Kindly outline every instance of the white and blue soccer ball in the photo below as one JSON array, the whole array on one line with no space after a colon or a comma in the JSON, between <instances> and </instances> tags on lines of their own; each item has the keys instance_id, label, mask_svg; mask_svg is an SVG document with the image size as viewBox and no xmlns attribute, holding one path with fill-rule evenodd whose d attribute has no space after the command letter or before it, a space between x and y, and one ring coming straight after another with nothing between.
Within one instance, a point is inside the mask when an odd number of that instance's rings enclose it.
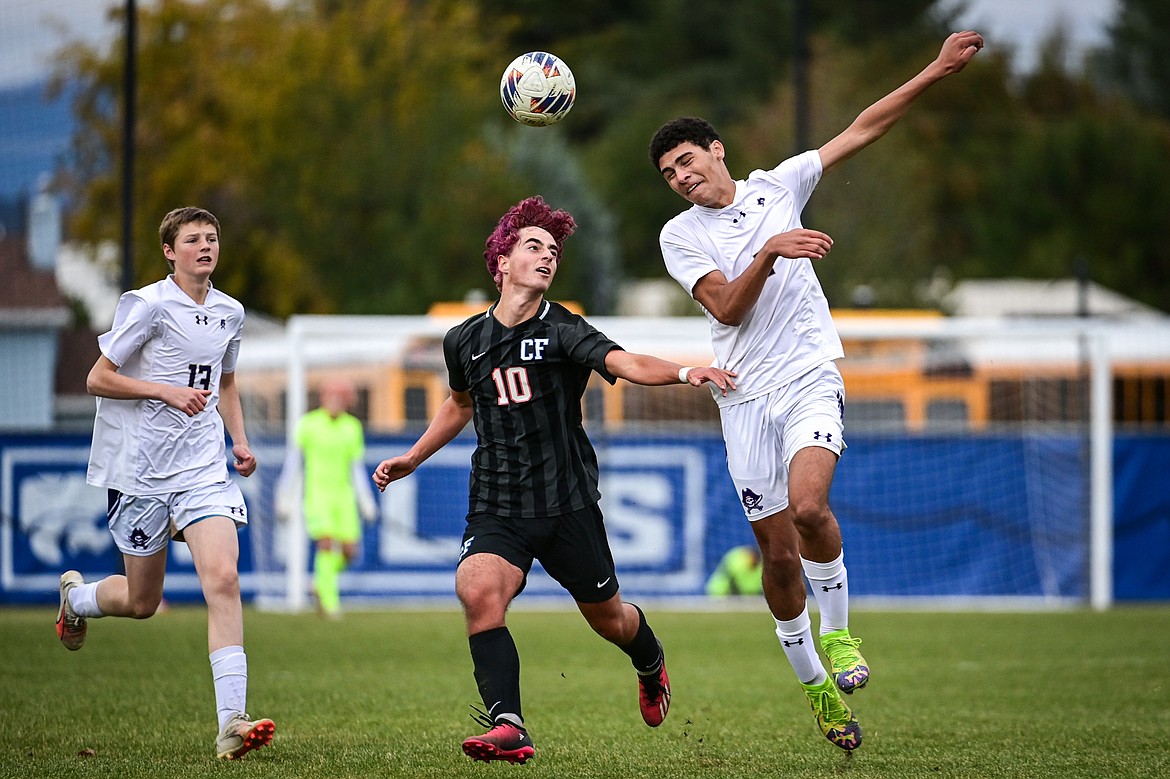
<instances>
[{"instance_id":1,"label":"white and blue soccer ball","mask_svg":"<svg viewBox=\"0 0 1170 779\"><path fill-rule=\"evenodd\" d=\"M576 94L575 80L570 68L560 59L551 53L535 51L524 54L513 60L505 70L501 79L500 92L502 102L509 115L520 123L531 126L546 126L554 124L564 118L573 106Z\"/></svg>"}]
</instances>

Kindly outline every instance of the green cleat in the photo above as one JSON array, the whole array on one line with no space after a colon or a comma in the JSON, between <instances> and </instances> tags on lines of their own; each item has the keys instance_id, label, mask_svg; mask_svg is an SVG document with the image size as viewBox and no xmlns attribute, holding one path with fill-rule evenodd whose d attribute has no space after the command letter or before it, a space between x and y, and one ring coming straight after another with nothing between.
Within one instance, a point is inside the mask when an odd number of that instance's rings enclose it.
<instances>
[{"instance_id":1,"label":"green cleat","mask_svg":"<svg viewBox=\"0 0 1170 779\"><path fill-rule=\"evenodd\" d=\"M849 752L861 746L862 740L862 732L858 721L850 709L844 702L831 677L827 677L821 684L802 684L808 698L818 726L827 739L836 746Z\"/></svg>"},{"instance_id":2,"label":"green cleat","mask_svg":"<svg viewBox=\"0 0 1170 779\"><path fill-rule=\"evenodd\" d=\"M869 670L865 659L858 651L862 639L851 638L848 628L824 634L820 638L821 647L830 662L831 672L837 686L843 693L850 694L866 686L869 676Z\"/></svg>"}]
</instances>

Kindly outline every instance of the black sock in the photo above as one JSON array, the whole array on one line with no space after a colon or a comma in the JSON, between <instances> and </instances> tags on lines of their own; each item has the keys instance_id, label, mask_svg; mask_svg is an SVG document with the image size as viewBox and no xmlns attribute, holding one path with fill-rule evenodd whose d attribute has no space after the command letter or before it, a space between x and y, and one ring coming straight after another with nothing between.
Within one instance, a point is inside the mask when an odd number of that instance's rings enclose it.
<instances>
[{"instance_id":1,"label":"black sock","mask_svg":"<svg viewBox=\"0 0 1170 779\"><path fill-rule=\"evenodd\" d=\"M639 614L639 627L633 640L627 645L620 648L631 658L634 666L639 673L653 673L659 669L662 658L661 648L653 631L648 624L644 614L639 607L631 603Z\"/></svg>"},{"instance_id":2,"label":"black sock","mask_svg":"<svg viewBox=\"0 0 1170 779\"><path fill-rule=\"evenodd\" d=\"M520 695L520 661L516 646L508 629L505 625L469 636L469 643L477 686L488 715L494 721L504 714L510 714L521 720L512 724L522 725L522 717Z\"/></svg>"}]
</instances>

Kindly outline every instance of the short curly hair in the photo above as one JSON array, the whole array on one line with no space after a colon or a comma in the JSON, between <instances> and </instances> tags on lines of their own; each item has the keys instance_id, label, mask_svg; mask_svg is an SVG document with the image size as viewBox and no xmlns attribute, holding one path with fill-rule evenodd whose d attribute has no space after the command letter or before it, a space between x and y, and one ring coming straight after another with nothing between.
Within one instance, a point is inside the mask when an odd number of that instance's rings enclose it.
<instances>
[{"instance_id":1,"label":"short curly hair","mask_svg":"<svg viewBox=\"0 0 1170 779\"><path fill-rule=\"evenodd\" d=\"M546 204L539 194L521 201L508 210L500 219L495 229L486 240L484 254L488 271L492 276L498 290L502 288L503 275L499 268L498 258L502 255L508 255L513 249L519 237L519 231L526 227L539 227L549 232L556 244L559 257L563 256L563 241L575 232L576 223L569 211L555 210Z\"/></svg>"},{"instance_id":2,"label":"short curly hair","mask_svg":"<svg viewBox=\"0 0 1170 779\"><path fill-rule=\"evenodd\" d=\"M709 149L713 141L722 140L714 127L706 120L699 117L688 116L676 118L661 127L654 135L649 146L649 157L656 171L661 171L660 162L663 155L680 145L688 142L693 143L703 149Z\"/></svg>"}]
</instances>

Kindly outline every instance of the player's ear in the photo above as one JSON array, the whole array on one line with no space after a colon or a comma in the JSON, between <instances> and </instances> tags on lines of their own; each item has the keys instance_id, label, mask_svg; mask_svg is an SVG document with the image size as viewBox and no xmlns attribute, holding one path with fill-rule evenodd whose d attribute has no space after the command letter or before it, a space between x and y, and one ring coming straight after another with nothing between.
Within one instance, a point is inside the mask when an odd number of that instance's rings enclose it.
<instances>
[{"instance_id":1,"label":"player's ear","mask_svg":"<svg viewBox=\"0 0 1170 779\"><path fill-rule=\"evenodd\" d=\"M710 150L716 159L722 161L725 156L725 148L720 140L713 140L710 145Z\"/></svg>"}]
</instances>

